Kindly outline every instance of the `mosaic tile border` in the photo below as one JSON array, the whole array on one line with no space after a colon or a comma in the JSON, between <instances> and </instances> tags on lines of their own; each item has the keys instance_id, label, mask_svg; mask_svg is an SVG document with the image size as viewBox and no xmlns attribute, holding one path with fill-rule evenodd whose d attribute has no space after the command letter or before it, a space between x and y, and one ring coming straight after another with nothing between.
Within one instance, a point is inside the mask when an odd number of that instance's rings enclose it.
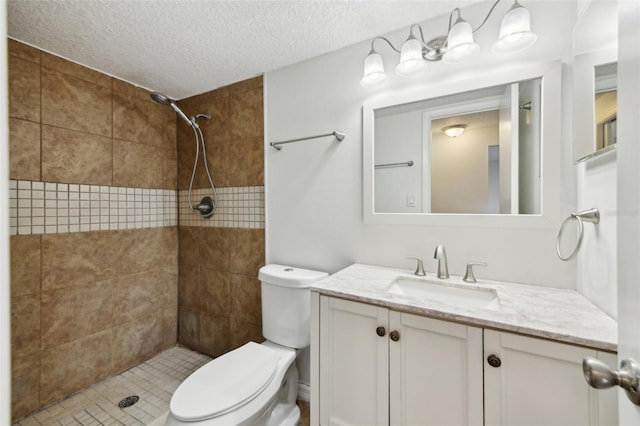
<instances>
[{"instance_id":1,"label":"mosaic tile border","mask_svg":"<svg viewBox=\"0 0 640 426\"><path fill-rule=\"evenodd\" d=\"M133 229L172 226L177 226L177 191L173 190L118 187L15 180L9 180L10 235L49 234L106 230Z\"/></svg>"},{"instance_id":2,"label":"mosaic tile border","mask_svg":"<svg viewBox=\"0 0 640 426\"><path fill-rule=\"evenodd\" d=\"M247 186L245 187L232 187L218 188L218 207L212 219L205 219L193 213L189 208L187 198L188 190L180 190L178 194L179 204L179 226L219 227L265 229L265 203L264 186ZM192 191L192 202L198 201L206 196L211 196L211 189L197 189Z\"/></svg>"}]
</instances>

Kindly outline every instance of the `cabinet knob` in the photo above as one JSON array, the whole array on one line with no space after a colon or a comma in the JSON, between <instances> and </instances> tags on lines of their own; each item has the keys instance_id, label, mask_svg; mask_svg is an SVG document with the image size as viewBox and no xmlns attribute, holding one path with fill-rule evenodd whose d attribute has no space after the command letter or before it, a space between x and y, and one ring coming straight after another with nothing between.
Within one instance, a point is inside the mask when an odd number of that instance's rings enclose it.
<instances>
[{"instance_id":1,"label":"cabinet knob","mask_svg":"<svg viewBox=\"0 0 640 426\"><path fill-rule=\"evenodd\" d=\"M491 367L497 368L501 366L501 360L497 355L493 354L492 354L488 356L487 361Z\"/></svg>"},{"instance_id":2,"label":"cabinet knob","mask_svg":"<svg viewBox=\"0 0 640 426\"><path fill-rule=\"evenodd\" d=\"M376 328L376 332L378 336L382 337L385 336L386 332L386 331L385 327L381 326L380 326Z\"/></svg>"},{"instance_id":3,"label":"cabinet knob","mask_svg":"<svg viewBox=\"0 0 640 426\"><path fill-rule=\"evenodd\" d=\"M400 335L398 331L394 330L389 333L389 337L390 337L392 341L397 341L400 339Z\"/></svg>"}]
</instances>

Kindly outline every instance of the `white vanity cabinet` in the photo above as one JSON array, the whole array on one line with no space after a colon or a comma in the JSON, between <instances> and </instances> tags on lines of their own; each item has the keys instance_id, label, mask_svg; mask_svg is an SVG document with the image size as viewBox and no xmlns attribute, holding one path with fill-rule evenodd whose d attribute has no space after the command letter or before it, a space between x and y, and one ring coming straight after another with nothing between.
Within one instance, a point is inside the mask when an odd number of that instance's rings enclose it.
<instances>
[{"instance_id":1,"label":"white vanity cabinet","mask_svg":"<svg viewBox=\"0 0 640 426\"><path fill-rule=\"evenodd\" d=\"M588 386L582 374L582 359L586 357L598 358L611 365L617 365L616 355L591 349L525 336L491 330L484 330L485 367L484 372L485 407L485 422L486 426L543 425L549 426L592 425L617 425L617 389L611 389L598 391ZM486 359L493 355L499 362L500 366L492 367Z\"/></svg>"},{"instance_id":2,"label":"white vanity cabinet","mask_svg":"<svg viewBox=\"0 0 640 426\"><path fill-rule=\"evenodd\" d=\"M589 387L582 376L581 361L586 356L597 357L612 365L616 364L616 355L577 346L399 312L383 307L312 293L314 323L312 327L312 425L532 425L617 425L617 395L615 390L597 392Z\"/></svg>"},{"instance_id":3,"label":"white vanity cabinet","mask_svg":"<svg viewBox=\"0 0 640 426\"><path fill-rule=\"evenodd\" d=\"M323 425L384 425L393 424L422 425L483 425L482 374L482 329L394 311L384 308L320 295L319 366L319 418L311 421Z\"/></svg>"}]
</instances>

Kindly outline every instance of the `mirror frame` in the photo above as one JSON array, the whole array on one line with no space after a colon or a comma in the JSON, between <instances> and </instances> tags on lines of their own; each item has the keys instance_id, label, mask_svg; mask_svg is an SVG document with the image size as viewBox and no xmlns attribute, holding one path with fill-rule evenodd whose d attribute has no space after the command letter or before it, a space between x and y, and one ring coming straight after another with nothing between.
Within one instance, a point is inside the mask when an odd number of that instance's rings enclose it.
<instances>
[{"instance_id":1,"label":"mirror frame","mask_svg":"<svg viewBox=\"0 0 640 426\"><path fill-rule=\"evenodd\" d=\"M562 146L561 129L562 97L561 90L562 68L559 60L514 68L504 71L484 72L470 79L444 84L435 84L400 92L387 93L367 100L363 103L363 219L366 224L412 225L431 226L510 228L555 229L562 219L561 208L561 168ZM375 110L408 103L522 81L542 77L542 129L541 133L542 147L542 156L541 215L488 214L443 214L421 213L375 213L374 208L374 121Z\"/></svg>"}]
</instances>

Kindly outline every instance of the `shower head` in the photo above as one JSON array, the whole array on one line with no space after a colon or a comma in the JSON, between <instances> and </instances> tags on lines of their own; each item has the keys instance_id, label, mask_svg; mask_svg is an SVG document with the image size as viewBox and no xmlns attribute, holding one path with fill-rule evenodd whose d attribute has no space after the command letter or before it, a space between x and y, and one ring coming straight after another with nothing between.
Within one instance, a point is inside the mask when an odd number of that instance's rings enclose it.
<instances>
[{"instance_id":1,"label":"shower head","mask_svg":"<svg viewBox=\"0 0 640 426\"><path fill-rule=\"evenodd\" d=\"M153 92L149 95L154 101L162 105L169 105L174 102L173 101L165 95L161 93L157 92Z\"/></svg>"},{"instance_id":2,"label":"shower head","mask_svg":"<svg viewBox=\"0 0 640 426\"><path fill-rule=\"evenodd\" d=\"M158 92L153 92L149 95L154 101L162 105L168 105L191 126L197 126L195 120L189 119L183 111L176 105L175 101L163 94Z\"/></svg>"}]
</instances>

